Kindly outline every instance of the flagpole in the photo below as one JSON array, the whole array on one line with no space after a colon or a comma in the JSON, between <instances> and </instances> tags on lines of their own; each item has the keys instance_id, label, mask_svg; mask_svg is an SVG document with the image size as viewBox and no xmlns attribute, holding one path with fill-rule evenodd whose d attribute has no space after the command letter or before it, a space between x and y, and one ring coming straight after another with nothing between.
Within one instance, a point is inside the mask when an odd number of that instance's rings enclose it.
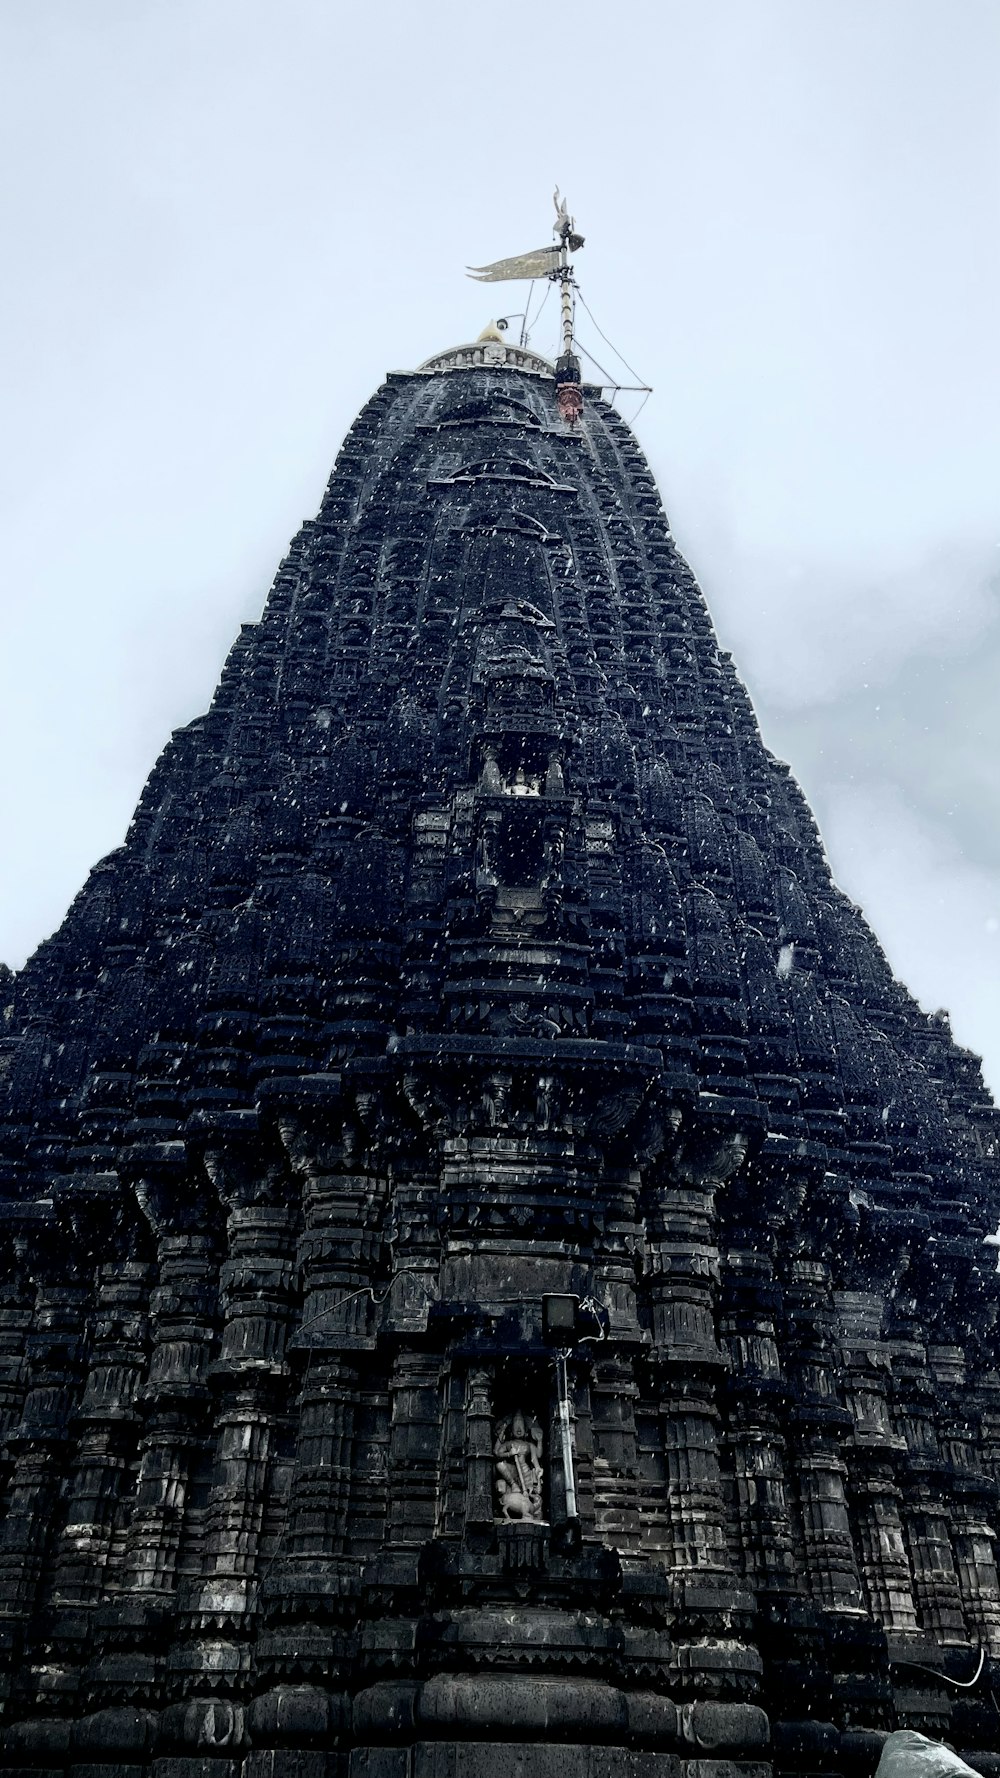
<instances>
[{"instance_id":1,"label":"flagpole","mask_svg":"<svg viewBox=\"0 0 1000 1778\"><path fill-rule=\"evenodd\" d=\"M556 392L560 414L570 428L574 428L582 416L583 404L580 364L574 352L572 281L569 254L571 240L575 247L582 244L582 237L575 236L573 220L569 215L565 202L561 201L557 187L555 197L557 216L557 230L560 242L559 265L553 275L560 281L561 308L562 351L556 363Z\"/></svg>"},{"instance_id":2,"label":"flagpole","mask_svg":"<svg viewBox=\"0 0 1000 1778\"><path fill-rule=\"evenodd\" d=\"M565 219L561 228L559 276L561 289L562 350L564 354L573 354L573 312L568 242L570 227L569 221Z\"/></svg>"}]
</instances>

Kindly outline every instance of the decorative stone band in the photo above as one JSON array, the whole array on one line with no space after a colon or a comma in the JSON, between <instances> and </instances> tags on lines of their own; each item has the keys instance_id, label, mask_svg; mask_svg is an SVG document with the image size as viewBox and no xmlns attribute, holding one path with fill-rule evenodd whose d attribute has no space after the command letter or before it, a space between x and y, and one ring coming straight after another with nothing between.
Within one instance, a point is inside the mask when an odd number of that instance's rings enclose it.
<instances>
[{"instance_id":1,"label":"decorative stone band","mask_svg":"<svg viewBox=\"0 0 1000 1778\"><path fill-rule=\"evenodd\" d=\"M510 1741L540 1735L549 1738L603 1742L618 1739L675 1748L696 1748L702 1753L759 1753L769 1745L769 1719L761 1708L743 1703L698 1702L680 1706L653 1692L627 1693L600 1681L577 1677L440 1674L421 1684L404 1681L379 1682L358 1694L354 1701L354 1732L357 1742L407 1739L414 1734L465 1738L471 1735L500 1734Z\"/></svg>"},{"instance_id":2,"label":"decorative stone band","mask_svg":"<svg viewBox=\"0 0 1000 1778\"><path fill-rule=\"evenodd\" d=\"M551 378L555 377L555 366L540 355L515 345L486 340L456 346L433 356L419 366L420 373L484 367L513 369Z\"/></svg>"}]
</instances>

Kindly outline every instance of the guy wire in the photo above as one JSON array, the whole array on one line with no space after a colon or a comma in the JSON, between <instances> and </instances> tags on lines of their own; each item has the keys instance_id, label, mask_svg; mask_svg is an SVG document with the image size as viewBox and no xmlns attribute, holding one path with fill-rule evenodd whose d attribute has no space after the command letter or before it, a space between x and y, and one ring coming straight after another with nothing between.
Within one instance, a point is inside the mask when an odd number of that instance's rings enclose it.
<instances>
[{"instance_id":1,"label":"guy wire","mask_svg":"<svg viewBox=\"0 0 1000 1778\"><path fill-rule=\"evenodd\" d=\"M600 336L620 360L625 367L645 389L647 387L639 375L605 334L596 321L586 302L578 285L576 291L580 301L596 330Z\"/></svg>"}]
</instances>

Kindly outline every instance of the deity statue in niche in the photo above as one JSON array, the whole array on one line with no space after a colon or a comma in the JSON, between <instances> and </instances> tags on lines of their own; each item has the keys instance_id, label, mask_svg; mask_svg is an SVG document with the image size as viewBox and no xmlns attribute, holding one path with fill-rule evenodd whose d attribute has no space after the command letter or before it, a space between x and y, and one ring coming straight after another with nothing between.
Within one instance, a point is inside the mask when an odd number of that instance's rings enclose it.
<instances>
[{"instance_id":1,"label":"deity statue in niche","mask_svg":"<svg viewBox=\"0 0 1000 1778\"><path fill-rule=\"evenodd\" d=\"M496 1495L501 1517L507 1520L538 1522L543 1521L543 1465L542 1461L543 1433L541 1423L532 1412L519 1409L497 1421L494 1446Z\"/></svg>"}]
</instances>

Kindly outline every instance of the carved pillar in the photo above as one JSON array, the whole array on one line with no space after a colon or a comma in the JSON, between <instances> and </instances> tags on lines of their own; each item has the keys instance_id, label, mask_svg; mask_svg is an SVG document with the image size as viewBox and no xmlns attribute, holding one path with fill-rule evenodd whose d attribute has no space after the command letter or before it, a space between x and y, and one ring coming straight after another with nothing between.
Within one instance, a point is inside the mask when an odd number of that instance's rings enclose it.
<instances>
[{"instance_id":1,"label":"carved pillar","mask_svg":"<svg viewBox=\"0 0 1000 1778\"><path fill-rule=\"evenodd\" d=\"M718 1699L721 1713L733 1712L734 1743L739 1744L739 1706L721 1700L752 1699L759 1690L761 1663L758 1651L749 1644L753 1602L732 1573L725 1531L725 1509L719 1455L719 1413L715 1394L725 1362L716 1342L715 1313L719 1268L714 1195L744 1160L744 1137L710 1128L683 1135L669 1171L648 1188L645 1204L650 1272L648 1292L656 1364L659 1371L664 1433L664 1475L671 1537L667 1561L677 1613L670 1669L673 1692L681 1700L697 1696Z\"/></svg>"},{"instance_id":2,"label":"carved pillar","mask_svg":"<svg viewBox=\"0 0 1000 1778\"><path fill-rule=\"evenodd\" d=\"M780 1300L767 1259L743 1253L729 1257L739 1263L726 1270L723 1295L722 1344L731 1364L726 1393L730 1409L727 1439L742 1566L758 1597L786 1597L796 1590L795 1561L783 1443L778 1417L787 1393L780 1365L774 1327L775 1304Z\"/></svg>"},{"instance_id":3,"label":"carved pillar","mask_svg":"<svg viewBox=\"0 0 1000 1778\"><path fill-rule=\"evenodd\" d=\"M998 1570L994 1491L986 1480L964 1465L957 1465L953 1499L953 1555L970 1640L996 1657L1000 1650L1000 1576ZM966 1445L969 1435L968 1422L962 1421L946 1429L946 1442L950 1453Z\"/></svg>"},{"instance_id":4,"label":"carved pillar","mask_svg":"<svg viewBox=\"0 0 1000 1778\"><path fill-rule=\"evenodd\" d=\"M132 1497L122 1491L133 1478L139 1421L137 1398L147 1359L148 1319L151 1269L146 1253L150 1239L134 1204L123 1195L111 1205L91 1207L87 1234L77 1222L76 1241L88 1239L107 1259L97 1267L91 1350L85 1383L75 1418L78 1437L71 1464L65 1523L53 1556L53 1596L58 1602L93 1607L120 1577L107 1571L112 1541Z\"/></svg>"},{"instance_id":5,"label":"carved pillar","mask_svg":"<svg viewBox=\"0 0 1000 1778\"><path fill-rule=\"evenodd\" d=\"M81 1377L83 1319L88 1297L87 1278L77 1274L74 1254L61 1229L54 1227L51 1213L33 1233L29 1268L37 1289L32 1327L26 1342L26 1392L20 1421L6 1439L11 1465L5 1513L0 1531L0 1667L29 1698L34 1693L34 1676L28 1666L19 1667L22 1634L33 1609L46 1570L60 1489L64 1479L73 1405Z\"/></svg>"},{"instance_id":6,"label":"carved pillar","mask_svg":"<svg viewBox=\"0 0 1000 1778\"><path fill-rule=\"evenodd\" d=\"M727 1412L727 1452L733 1498L731 1524L740 1545L734 1560L743 1570L759 1601L777 1609L799 1590L783 1429L789 1393L779 1354L776 1325L782 1310L782 1291L775 1277L771 1249L777 1233L792 1213L800 1181L786 1157L772 1165L766 1149L763 1156L740 1171L720 1194L722 1277L720 1296L720 1342L729 1364L725 1393Z\"/></svg>"},{"instance_id":7,"label":"carved pillar","mask_svg":"<svg viewBox=\"0 0 1000 1778\"><path fill-rule=\"evenodd\" d=\"M838 1342L830 1257L841 1254L852 1230L848 1182L829 1174L811 1185L801 1211L789 1229L780 1256L784 1288L786 1338L785 1369L791 1389L792 1471L798 1498L805 1579L816 1610L804 1630L803 1645L815 1638L808 1669L803 1674L796 1711L832 1737L826 1758L835 1757L838 1738L863 1726L889 1726L888 1657L884 1633L867 1613L849 1507L847 1459L854 1421L839 1392L842 1358ZM776 1663L770 1681L779 1704L782 1696L781 1669ZM808 1741L797 1763L808 1767ZM792 1723L792 1729L800 1739L800 1724Z\"/></svg>"},{"instance_id":8,"label":"carved pillar","mask_svg":"<svg viewBox=\"0 0 1000 1778\"><path fill-rule=\"evenodd\" d=\"M843 1268L841 1287L834 1293L843 1370L844 1399L852 1418L852 1430L846 1446L859 1561L870 1609L888 1635L912 1635L918 1630L911 1569L900 1515L896 1468L906 1444L893 1428L891 1410L891 1358L883 1326L914 1246L922 1237L924 1218L862 1204L853 1240L841 1248Z\"/></svg>"},{"instance_id":9,"label":"carved pillar","mask_svg":"<svg viewBox=\"0 0 1000 1778\"><path fill-rule=\"evenodd\" d=\"M996 1368L996 1325L1000 1303L1000 1274L977 1262L970 1269L956 1305L956 1331L966 1355L966 1376L952 1392L951 1410L941 1424L945 1454L955 1470L953 1548L967 1626L974 1637L995 1659L1000 1653L1000 1581L997 1558L996 1485L990 1461L992 1419L1000 1389Z\"/></svg>"},{"instance_id":10,"label":"carved pillar","mask_svg":"<svg viewBox=\"0 0 1000 1778\"><path fill-rule=\"evenodd\" d=\"M390 1379L391 1419L389 1462L388 1540L391 1545L419 1547L433 1536L435 1528L441 1431L439 1388L440 1361L435 1353L403 1351L396 1357Z\"/></svg>"},{"instance_id":11,"label":"carved pillar","mask_svg":"<svg viewBox=\"0 0 1000 1778\"><path fill-rule=\"evenodd\" d=\"M299 1420L294 1480L289 1504L286 1535L282 1541L282 1569L319 1571L325 1561L343 1569L352 1567L347 1518L353 1468L352 1455L355 1412L358 1389L358 1370L345 1355L322 1352L309 1358L299 1398Z\"/></svg>"},{"instance_id":12,"label":"carved pillar","mask_svg":"<svg viewBox=\"0 0 1000 1778\"><path fill-rule=\"evenodd\" d=\"M914 1278L914 1314L910 1331L914 1334L894 1366L894 1390L898 1427L906 1444L901 1473L905 1527L913 1571L915 1601L921 1629L942 1644L961 1644L968 1640L951 1538L951 1510L946 1497L950 1482L949 1467L942 1452L937 1423L939 1383L929 1362L928 1332L945 1326L955 1281L939 1264L936 1252L921 1263Z\"/></svg>"},{"instance_id":13,"label":"carved pillar","mask_svg":"<svg viewBox=\"0 0 1000 1778\"><path fill-rule=\"evenodd\" d=\"M20 1420L27 1383L26 1341L32 1320L34 1289L25 1265L26 1256L23 1238L15 1226L7 1226L0 1234L0 1439Z\"/></svg>"},{"instance_id":14,"label":"carved pillar","mask_svg":"<svg viewBox=\"0 0 1000 1778\"><path fill-rule=\"evenodd\" d=\"M805 1570L793 1446L789 1438L793 1387L786 1370L784 1283L776 1276L775 1255L799 1224L804 1199L822 1178L823 1164L812 1145L770 1136L720 1193L720 1244L723 1260L720 1300L720 1341L730 1363L724 1389L733 1561L745 1574L756 1601L755 1636L763 1664L761 1701L769 1712L775 1769L787 1776L826 1767L836 1744L828 1652L822 1617L810 1596Z\"/></svg>"},{"instance_id":15,"label":"carved pillar","mask_svg":"<svg viewBox=\"0 0 1000 1778\"><path fill-rule=\"evenodd\" d=\"M344 1585L356 1587L360 1565L367 1551L352 1544L351 1510L356 1466L354 1444L359 1408L364 1392L361 1380L362 1362L373 1349L377 1313L373 1300L373 1279L385 1280L384 1184L372 1171L355 1108L336 1097L313 1113L282 1113L281 1134L292 1166L301 1181L303 1226L298 1245L303 1310L291 1344L304 1363L299 1404L298 1441L293 1485L280 1565L305 1570L332 1559Z\"/></svg>"},{"instance_id":16,"label":"carved pillar","mask_svg":"<svg viewBox=\"0 0 1000 1778\"><path fill-rule=\"evenodd\" d=\"M494 1491L493 1410L490 1372L481 1366L470 1370L467 1380L466 1433L466 1467L465 1538L471 1548L487 1546L493 1539L495 1516Z\"/></svg>"},{"instance_id":17,"label":"carved pillar","mask_svg":"<svg viewBox=\"0 0 1000 1778\"><path fill-rule=\"evenodd\" d=\"M808 1584L816 1604L831 1611L859 1613L863 1608L862 1589L850 1524L846 1488L847 1468L840 1448L851 1427L851 1417L839 1396L840 1357L836 1342L836 1320L831 1291L831 1269L826 1256L842 1236L840 1223L848 1188L829 1179L812 1193L794 1233L795 1245L785 1263L785 1296L789 1333L786 1367L792 1388L792 1420L797 1432L795 1466Z\"/></svg>"},{"instance_id":18,"label":"carved pillar","mask_svg":"<svg viewBox=\"0 0 1000 1778\"><path fill-rule=\"evenodd\" d=\"M862 1424L861 1437L851 1454L851 1491L858 1533L858 1557L872 1613L889 1634L906 1635L916 1632L917 1622L912 1579L900 1513L900 1492L894 1478L894 1465L885 1455L891 1448L882 1421L873 1417L869 1425Z\"/></svg>"},{"instance_id":19,"label":"carved pillar","mask_svg":"<svg viewBox=\"0 0 1000 1778\"><path fill-rule=\"evenodd\" d=\"M204 1374L213 1398L211 1446L206 1450L205 1494L196 1551L197 1568L178 1582L179 1631L170 1656L170 1674L178 1701L162 1712L157 1747L156 1778L191 1778L191 1762L198 1761L200 1778L233 1778L246 1744L242 1697L251 1669L246 1630L256 1608L255 1587L270 1468L274 1420L287 1412L288 1380L284 1351L293 1282L294 1233L281 1162L270 1155L252 1112L213 1110L210 1135L202 1133L204 1167L225 1218L225 1255L218 1273L221 1325L217 1352Z\"/></svg>"},{"instance_id":20,"label":"carved pillar","mask_svg":"<svg viewBox=\"0 0 1000 1778\"><path fill-rule=\"evenodd\" d=\"M99 1609L113 1594L120 1577L118 1560L122 1522L131 1504L135 1477L138 1416L135 1399L145 1365L149 1267L141 1257L144 1233L134 1207L120 1195L109 1216L86 1199L85 1182L76 1179L69 1192L86 1207L67 1216L67 1238L78 1253L108 1255L108 1263L97 1266L86 1377L67 1430L73 1435L65 1457L64 1495L53 1524L34 1625L34 1645L24 1652L25 1671L36 1668L38 1705L49 1712L57 1701L68 1711L89 1695L88 1666L93 1657ZM54 1736L60 1719L46 1716L47 1735Z\"/></svg>"},{"instance_id":21,"label":"carved pillar","mask_svg":"<svg viewBox=\"0 0 1000 1778\"><path fill-rule=\"evenodd\" d=\"M140 1397L144 1410L136 1500L125 1539L124 1586L152 1603L173 1599L192 1459L206 1436L208 1403L207 1372L213 1353L217 1308L217 1242L212 1226L210 1201L193 1173L171 1168L157 1175L148 1172L137 1188L138 1201L157 1239L157 1281L150 1298L152 1349L148 1374Z\"/></svg>"},{"instance_id":22,"label":"carved pillar","mask_svg":"<svg viewBox=\"0 0 1000 1778\"><path fill-rule=\"evenodd\" d=\"M657 1184L647 1197L646 1215L649 1256L648 1296L656 1361L662 1372L665 1477L671 1537L670 1566L674 1572L695 1571L729 1575L718 1442L719 1416L715 1396L717 1380L725 1365L715 1337L714 1303L719 1273L719 1258L714 1229L714 1181L683 1177Z\"/></svg>"},{"instance_id":23,"label":"carved pillar","mask_svg":"<svg viewBox=\"0 0 1000 1778\"><path fill-rule=\"evenodd\" d=\"M590 1388L593 1414L593 1478L595 1530L600 1537L624 1553L638 1550L640 1531L637 1491L638 1461L635 1409L638 1392L631 1363L623 1357L600 1358L598 1348L593 1346L594 1362Z\"/></svg>"},{"instance_id":24,"label":"carved pillar","mask_svg":"<svg viewBox=\"0 0 1000 1778\"><path fill-rule=\"evenodd\" d=\"M6 1439L20 1422L30 1378L27 1343L32 1323L35 1288L30 1277L23 1233L14 1226L7 1226L0 1238L0 1260L3 1270L0 1292L0 1435L3 1439L4 1460L0 1472L4 1510L12 1497L9 1490L15 1470L16 1446L8 1450ZM14 1675L13 1654L18 1638L13 1622L3 1625L0 1614L0 1707L8 1696Z\"/></svg>"},{"instance_id":25,"label":"carved pillar","mask_svg":"<svg viewBox=\"0 0 1000 1778\"><path fill-rule=\"evenodd\" d=\"M606 1212L594 1230L593 1294L608 1318L607 1340L579 1347L579 1355L590 1359L589 1395L591 1412L593 1510L595 1531L624 1555L639 1556L643 1536L638 1419L640 1395L636 1364L640 1343L636 1289L636 1257L641 1241L641 1221L638 1200L641 1180L638 1166L619 1172L620 1152L608 1156L603 1184ZM637 1151L644 1154L662 1146L664 1115L648 1101L633 1122Z\"/></svg>"},{"instance_id":26,"label":"carved pillar","mask_svg":"<svg viewBox=\"0 0 1000 1778\"><path fill-rule=\"evenodd\" d=\"M470 1380L464 1364L445 1360L442 1370L441 1383L443 1407L442 1460L440 1493L436 1529L436 1537L461 1540L466 1523L469 1469L467 1408L470 1400Z\"/></svg>"},{"instance_id":27,"label":"carved pillar","mask_svg":"<svg viewBox=\"0 0 1000 1778\"><path fill-rule=\"evenodd\" d=\"M220 1270L222 1329L218 1355L211 1368L210 1381L218 1396L213 1421L218 1430L211 1488L206 1515L202 1580L192 1603L196 1610L233 1619L234 1629L253 1603L247 1592L256 1571L271 1456L274 1420L287 1415L290 1378L284 1355L294 1282L295 1207L289 1200L281 1162L267 1154L261 1136L209 1146L204 1163L226 1213L226 1256Z\"/></svg>"}]
</instances>

